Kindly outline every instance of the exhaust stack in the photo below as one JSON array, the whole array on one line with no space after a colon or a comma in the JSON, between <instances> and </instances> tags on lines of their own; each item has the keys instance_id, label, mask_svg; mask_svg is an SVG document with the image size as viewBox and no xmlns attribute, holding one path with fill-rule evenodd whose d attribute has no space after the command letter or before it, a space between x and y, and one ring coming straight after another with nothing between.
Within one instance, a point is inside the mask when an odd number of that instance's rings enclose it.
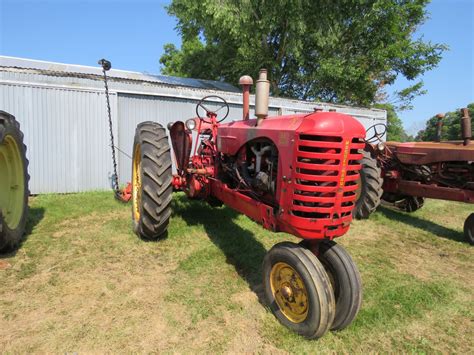
<instances>
[{"instance_id":1,"label":"exhaust stack","mask_svg":"<svg viewBox=\"0 0 474 355\"><path fill-rule=\"evenodd\" d=\"M469 115L469 112L467 108L465 108L461 109L461 111L462 116L461 121L461 130L463 143L464 145L468 145L469 144L472 137L471 123L471 119Z\"/></svg>"},{"instance_id":2,"label":"exhaust stack","mask_svg":"<svg viewBox=\"0 0 474 355\"><path fill-rule=\"evenodd\" d=\"M259 126L268 115L269 95L270 83L267 79L267 69L261 69L259 73L259 77L257 81L256 87L255 104L255 114L257 117L257 126Z\"/></svg>"},{"instance_id":3,"label":"exhaust stack","mask_svg":"<svg viewBox=\"0 0 474 355\"><path fill-rule=\"evenodd\" d=\"M249 102L250 88L253 84L253 80L250 76L246 75L244 75L239 79L239 83L242 87L243 93L243 120L249 120Z\"/></svg>"},{"instance_id":4,"label":"exhaust stack","mask_svg":"<svg viewBox=\"0 0 474 355\"><path fill-rule=\"evenodd\" d=\"M440 142L441 140L442 133L443 121L442 121L445 116L443 113L440 113L436 115L437 119L437 125L436 123L437 129L436 138L436 142Z\"/></svg>"}]
</instances>

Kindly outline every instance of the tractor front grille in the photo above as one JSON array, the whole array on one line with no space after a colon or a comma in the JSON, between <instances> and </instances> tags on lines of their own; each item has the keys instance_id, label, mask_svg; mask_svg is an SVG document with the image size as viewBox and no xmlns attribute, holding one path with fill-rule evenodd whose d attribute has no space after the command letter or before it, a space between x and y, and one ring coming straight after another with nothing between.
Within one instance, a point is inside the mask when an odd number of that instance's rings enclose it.
<instances>
[{"instance_id":1,"label":"tractor front grille","mask_svg":"<svg viewBox=\"0 0 474 355\"><path fill-rule=\"evenodd\" d=\"M336 219L350 215L355 204L357 185L360 167L359 160L363 155L358 151L364 147L363 141L357 138L350 139L337 136L324 136L300 134L296 141L297 151L295 157L294 168L292 214L299 217L314 219L324 218L329 219Z\"/></svg>"}]
</instances>

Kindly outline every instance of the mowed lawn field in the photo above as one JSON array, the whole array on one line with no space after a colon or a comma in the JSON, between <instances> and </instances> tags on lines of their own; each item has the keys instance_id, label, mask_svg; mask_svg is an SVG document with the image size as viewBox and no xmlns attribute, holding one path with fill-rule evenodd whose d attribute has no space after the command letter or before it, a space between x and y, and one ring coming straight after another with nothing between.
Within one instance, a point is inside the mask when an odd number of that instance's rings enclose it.
<instances>
[{"instance_id":1,"label":"mowed lawn field","mask_svg":"<svg viewBox=\"0 0 474 355\"><path fill-rule=\"evenodd\" d=\"M182 194L175 195L168 237L158 242L145 242L131 232L130 206L117 203L108 191L70 195L45 195L32 198L27 237L17 251L0 257L0 351L16 353L37 352L108 352L230 353L253 352L265 353L366 352L472 352L474 348L474 249L463 241L462 228L464 220L473 209L471 205L431 200L419 211L409 214L383 207L367 221L355 221L349 233L338 240L352 255L360 269L364 287L364 298L361 310L355 322L342 332L330 333L316 341L309 341L282 327L262 303L261 263L267 250L277 242L296 239L288 235L266 231L247 218L225 207L213 209L204 203L188 201Z\"/></svg>"}]
</instances>

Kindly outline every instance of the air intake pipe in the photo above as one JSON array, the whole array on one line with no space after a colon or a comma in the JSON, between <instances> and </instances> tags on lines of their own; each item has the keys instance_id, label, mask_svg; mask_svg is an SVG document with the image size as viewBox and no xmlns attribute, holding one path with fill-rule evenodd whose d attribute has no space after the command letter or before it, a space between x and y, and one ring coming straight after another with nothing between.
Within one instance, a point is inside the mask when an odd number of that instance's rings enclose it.
<instances>
[{"instance_id":1,"label":"air intake pipe","mask_svg":"<svg viewBox=\"0 0 474 355\"><path fill-rule=\"evenodd\" d=\"M436 142L440 142L442 137L442 133L443 121L442 121L445 116L444 114L440 113L436 115L437 119L437 123L436 125L437 129L436 136Z\"/></svg>"},{"instance_id":2,"label":"air intake pipe","mask_svg":"<svg viewBox=\"0 0 474 355\"><path fill-rule=\"evenodd\" d=\"M239 83L242 87L243 93L243 119L244 121L249 119L249 102L250 88L253 84L253 80L250 76L246 75L244 75L239 79Z\"/></svg>"},{"instance_id":3,"label":"air intake pipe","mask_svg":"<svg viewBox=\"0 0 474 355\"><path fill-rule=\"evenodd\" d=\"M461 130L463 143L464 145L468 145L470 143L472 136L471 123L471 119L469 115L469 112L467 108L462 108L461 111L462 118L461 119Z\"/></svg>"},{"instance_id":4,"label":"air intake pipe","mask_svg":"<svg viewBox=\"0 0 474 355\"><path fill-rule=\"evenodd\" d=\"M259 73L259 77L257 81L256 87L255 102L255 114L257 117L257 126L259 126L268 115L269 97L270 83L267 79L267 69L261 69Z\"/></svg>"}]
</instances>

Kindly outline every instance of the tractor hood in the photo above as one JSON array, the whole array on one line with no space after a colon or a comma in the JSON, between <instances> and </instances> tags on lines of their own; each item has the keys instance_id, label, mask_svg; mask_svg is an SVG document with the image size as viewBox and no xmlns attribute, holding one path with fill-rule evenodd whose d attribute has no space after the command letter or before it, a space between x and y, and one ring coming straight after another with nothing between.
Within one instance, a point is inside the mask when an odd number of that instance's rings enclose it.
<instances>
[{"instance_id":1,"label":"tractor hood","mask_svg":"<svg viewBox=\"0 0 474 355\"><path fill-rule=\"evenodd\" d=\"M217 140L218 150L224 154L235 155L240 148L248 141L258 138L267 138L273 141L279 150L284 149L292 149L294 141L295 134L308 134L322 136L335 136L349 139L365 137L365 130L361 123L351 116L345 114L334 112L316 112L310 114L288 115L284 116L270 117L266 119L258 126L256 126L256 119L233 122L221 125L218 129Z\"/></svg>"}]
</instances>

